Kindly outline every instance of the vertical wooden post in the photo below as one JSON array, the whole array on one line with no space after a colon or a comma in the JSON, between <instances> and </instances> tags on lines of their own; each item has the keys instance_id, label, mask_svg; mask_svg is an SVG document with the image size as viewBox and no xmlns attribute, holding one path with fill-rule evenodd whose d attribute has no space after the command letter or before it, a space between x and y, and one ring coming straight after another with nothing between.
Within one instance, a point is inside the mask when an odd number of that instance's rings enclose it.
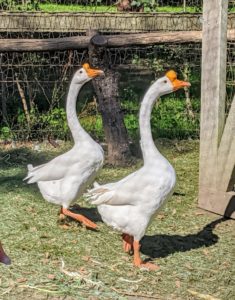
<instances>
[{"instance_id":1,"label":"vertical wooden post","mask_svg":"<svg viewBox=\"0 0 235 300\"><path fill-rule=\"evenodd\" d=\"M225 121L225 106L226 84L226 63L227 41L227 27L228 5L228 0L209 0L203 2L203 23L202 52L202 68L201 101L201 117L200 140L200 164L199 187L199 207L221 214L225 214L227 207L234 198L235 194L227 189L223 188L219 184L223 171L220 163L225 157L226 153L219 155L219 149L224 147L225 135L229 135L232 141L235 137L224 131ZM230 162L234 168L234 159L230 159ZM231 152L231 146L226 152ZM233 122L233 116L231 118L230 122ZM230 211L230 216L234 213Z\"/></svg>"},{"instance_id":2,"label":"vertical wooden post","mask_svg":"<svg viewBox=\"0 0 235 300\"><path fill-rule=\"evenodd\" d=\"M216 183L216 179L214 175L214 167L217 163L217 150L224 124L225 104L226 72L226 59L227 39L226 35L227 31L227 14L228 0L214 0L212 1L204 1L203 6L203 26L202 49L202 61L201 94L201 117L200 140L200 188L206 186L215 187Z\"/></svg>"}]
</instances>

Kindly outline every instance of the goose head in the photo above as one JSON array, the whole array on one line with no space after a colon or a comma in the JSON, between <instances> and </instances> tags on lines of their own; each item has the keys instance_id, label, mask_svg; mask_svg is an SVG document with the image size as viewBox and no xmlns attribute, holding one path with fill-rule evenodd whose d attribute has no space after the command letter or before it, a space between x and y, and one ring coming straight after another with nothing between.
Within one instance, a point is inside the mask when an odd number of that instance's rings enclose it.
<instances>
[{"instance_id":1,"label":"goose head","mask_svg":"<svg viewBox=\"0 0 235 300\"><path fill-rule=\"evenodd\" d=\"M177 74L175 71L171 70L170 70L164 76L160 78L153 84L153 88L155 88L158 90L159 96L160 96L171 93L179 89L186 87L190 87L192 85L188 82L180 80L177 78Z\"/></svg>"},{"instance_id":2,"label":"goose head","mask_svg":"<svg viewBox=\"0 0 235 300\"><path fill-rule=\"evenodd\" d=\"M84 84L94 78L101 75L104 75L104 73L102 70L96 69L91 68L89 64L87 63L85 63L80 69L76 71L73 77L73 82L76 84Z\"/></svg>"}]
</instances>

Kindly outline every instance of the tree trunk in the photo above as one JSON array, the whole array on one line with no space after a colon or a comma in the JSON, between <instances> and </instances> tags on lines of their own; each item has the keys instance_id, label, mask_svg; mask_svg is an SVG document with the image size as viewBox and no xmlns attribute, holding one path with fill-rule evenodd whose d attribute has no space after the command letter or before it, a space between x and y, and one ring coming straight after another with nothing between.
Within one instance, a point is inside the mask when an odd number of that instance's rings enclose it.
<instances>
[{"instance_id":1,"label":"tree trunk","mask_svg":"<svg viewBox=\"0 0 235 300\"><path fill-rule=\"evenodd\" d=\"M7 108L6 101L7 103L6 88L6 83L4 81L4 76L3 69L0 69L1 78L1 102L2 114L2 118L4 125L8 124L7 112ZM0 67L2 64L2 56L0 56Z\"/></svg>"},{"instance_id":2,"label":"tree trunk","mask_svg":"<svg viewBox=\"0 0 235 300\"><path fill-rule=\"evenodd\" d=\"M186 103L187 112L188 116L192 119L190 120L195 120L195 116L193 111L192 104L190 96L189 90L186 86L185 90L184 88ZM185 81L189 81L189 66L187 62L185 65L184 63L183 69L183 73L184 79Z\"/></svg>"},{"instance_id":3,"label":"tree trunk","mask_svg":"<svg viewBox=\"0 0 235 300\"><path fill-rule=\"evenodd\" d=\"M28 126L29 129L30 127L30 118L27 102L26 100L24 91L21 86L19 82L18 76L16 75L15 74L16 80L16 82L18 90L22 103L23 108L25 115Z\"/></svg>"},{"instance_id":4,"label":"tree trunk","mask_svg":"<svg viewBox=\"0 0 235 300\"><path fill-rule=\"evenodd\" d=\"M131 153L129 147L129 143L127 131L125 127L123 113L122 113L118 90L118 85L119 75L117 71L112 70L108 64L106 57L106 51L105 47L98 47L90 44L89 49L89 58L92 66L100 68L105 72L105 77L93 80L93 85L98 98L98 108L101 114L102 118L105 137L108 147L108 155L107 160L109 164L116 165L124 165L129 162L131 157Z\"/></svg>"}]
</instances>

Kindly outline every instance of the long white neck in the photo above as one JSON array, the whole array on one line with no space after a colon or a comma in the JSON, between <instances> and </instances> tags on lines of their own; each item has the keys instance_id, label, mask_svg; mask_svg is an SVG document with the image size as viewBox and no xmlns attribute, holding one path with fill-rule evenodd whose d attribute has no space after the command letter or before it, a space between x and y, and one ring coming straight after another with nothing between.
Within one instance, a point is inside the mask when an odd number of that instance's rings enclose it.
<instances>
[{"instance_id":1,"label":"long white neck","mask_svg":"<svg viewBox=\"0 0 235 300\"><path fill-rule=\"evenodd\" d=\"M83 85L84 84L78 84L73 82L73 79L70 85L69 90L67 97L66 108L67 119L68 125L71 131L75 144L76 144L83 141L84 139L93 141L92 140L92 139L89 135L82 127L78 119L76 111L76 107L77 97L80 90Z\"/></svg>"},{"instance_id":2,"label":"long white neck","mask_svg":"<svg viewBox=\"0 0 235 300\"><path fill-rule=\"evenodd\" d=\"M151 128L151 124L150 122L152 109L156 99L160 97L160 92L156 92L156 83L150 87L145 95L141 104L140 112L139 116L139 120L141 143L141 147L143 155L144 163L153 161L151 159L165 160L165 159L158 150L155 145L152 137Z\"/></svg>"}]
</instances>

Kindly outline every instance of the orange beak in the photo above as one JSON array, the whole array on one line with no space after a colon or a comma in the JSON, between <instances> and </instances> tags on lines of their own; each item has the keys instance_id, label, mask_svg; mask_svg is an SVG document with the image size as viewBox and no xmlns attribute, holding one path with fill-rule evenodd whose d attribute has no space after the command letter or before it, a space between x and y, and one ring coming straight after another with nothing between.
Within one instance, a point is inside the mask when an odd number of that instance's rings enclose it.
<instances>
[{"instance_id":1,"label":"orange beak","mask_svg":"<svg viewBox=\"0 0 235 300\"><path fill-rule=\"evenodd\" d=\"M174 91L178 90L178 89L186 87L190 87L191 85L189 82L183 81L176 79L172 82Z\"/></svg>"},{"instance_id":2,"label":"orange beak","mask_svg":"<svg viewBox=\"0 0 235 300\"><path fill-rule=\"evenodd\" d=\"M88 63L84 63L86 64L83 64L83 67L87 73L89 77L94 78L101 75L104 75L104 72L102 70L96 69L91 68L89 64Z\"/></svg>"},{"instance_id":3,"label":"orange beak","mask_svg":"<svg viewBox=\"0 0 235 300\"><path fill-rule=\"evenodd\" d=\"M189 82L183 81L177 79L177 73L175 71L171 70L167 72L166 75L170 81L171 81L173 86L173 90L175 91L181 88L188 87L192 86L191 85Z\"/></svg>"}]
</instances>

